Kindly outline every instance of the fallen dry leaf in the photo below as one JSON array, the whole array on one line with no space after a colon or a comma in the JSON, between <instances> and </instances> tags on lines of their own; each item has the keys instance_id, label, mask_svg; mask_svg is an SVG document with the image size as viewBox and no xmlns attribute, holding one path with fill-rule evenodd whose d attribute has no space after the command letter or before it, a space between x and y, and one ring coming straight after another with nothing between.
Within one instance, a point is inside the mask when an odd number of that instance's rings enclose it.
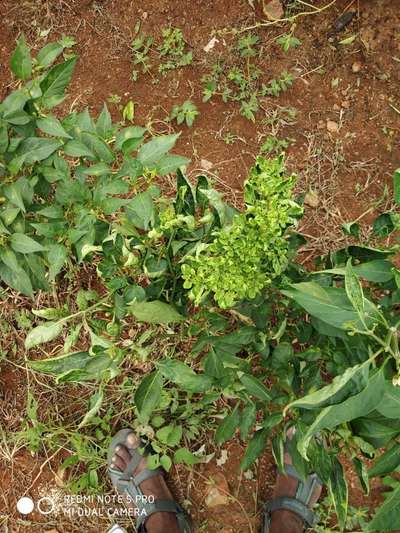
<instances>
[{"instance_id":1,"label":"fallen dry leaf","mask_svg":"<svg viewBox=\"0 0 400 533\"><path fill-rule=\"evenodd\" d=\"M266 16L269 20L278 20L283 18L284 14L284 10L280 0L271 0L267 2L263 0L263 11Z\"/></svg>"}]
</instances>

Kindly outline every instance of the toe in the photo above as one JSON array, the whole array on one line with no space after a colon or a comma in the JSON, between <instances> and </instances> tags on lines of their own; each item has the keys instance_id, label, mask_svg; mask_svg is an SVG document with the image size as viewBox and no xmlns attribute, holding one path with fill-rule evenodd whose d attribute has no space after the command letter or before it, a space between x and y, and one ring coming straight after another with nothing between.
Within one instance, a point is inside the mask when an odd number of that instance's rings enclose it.
<instances>
[{"instance_id":1,"label":"toe","mask_svg":"<svg viewBox=\"0 0 400 533\"><path fill-rule=\"evenodd\" d=\"M134 449L139 447L141 443L140 440L139 436L138 438L133 432L128 434L126 440L126 444L128 448Z\"/></svg>"},{"instance_id":2,"label":"toe","mask_svg":"<svg viewBox=\"0 0 400 533\"><path fill-rule=\"evenodd\" d=\"M125 470L126 464L126 463L121 457L121 456L116 453L112 458L110 465L111 468L116 469L121 471L121 472Z\"/></svg>"},{"instance_id":3,"label":"toe","mask_svg":"<svg viewBox=\"0 0 400 533\"><path fill-rule=\"evenodd\" d=\"M116 447L115 451L115 455L119 457L118 458L124 462L125 466L130 462L131 458L131 456L128 450L125 446L121 445L120 445Z\"/></svg>"}]
</instances>

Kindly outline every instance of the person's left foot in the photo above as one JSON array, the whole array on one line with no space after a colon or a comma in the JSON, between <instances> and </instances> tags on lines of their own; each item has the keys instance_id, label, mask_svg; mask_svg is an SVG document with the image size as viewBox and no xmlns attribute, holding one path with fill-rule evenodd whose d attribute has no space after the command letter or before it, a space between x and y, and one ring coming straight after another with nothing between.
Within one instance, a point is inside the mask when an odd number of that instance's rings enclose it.
<instances>
[{"instance_id":1,"label":"person's left foot","mask_svg":"<svg viewBox=\"0 0 400 533\"><path fill-rule=\"evenodd\" d=\"M175 514L166 512L156 512L147 519L145 524L147 533L178 533L179 531ZM162 475L158 475L145 480L140 483L140 488L145 496L154 496L154 500L174 500L174 499ZM128 434L126 441L126 445L118 445L115 449L115 453L112 458L111 468L125 472L128 464L131 460L131 456L127 448L139 448L141 444L139 439L133 432ZM143 458L136 469L132 472L128 472L128 474L135 475L139 474L146 466L146 458ZM127 507L134 508L134 503L126 501Z\"/></svg>"}]
</instances>

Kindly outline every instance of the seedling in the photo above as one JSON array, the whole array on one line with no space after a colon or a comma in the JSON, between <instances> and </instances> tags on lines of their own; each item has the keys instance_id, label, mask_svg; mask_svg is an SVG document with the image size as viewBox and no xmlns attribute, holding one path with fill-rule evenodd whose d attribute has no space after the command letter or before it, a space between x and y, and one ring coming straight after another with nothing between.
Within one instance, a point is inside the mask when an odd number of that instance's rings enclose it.
<instances>
[{"instance_id":1,"label":"seedling","mask_svg":"<svg viewBox=\"0 0 400 533\"><path fill-rule=\"evenodd\" d=\"M188 127L192 126L196 117L200 114L195 104L189 100L186 100L182 105L176 104L172 109L169 119L171 121L175 119L178 125L181 125L184 121Z\"/></svg>"}]
</instances>

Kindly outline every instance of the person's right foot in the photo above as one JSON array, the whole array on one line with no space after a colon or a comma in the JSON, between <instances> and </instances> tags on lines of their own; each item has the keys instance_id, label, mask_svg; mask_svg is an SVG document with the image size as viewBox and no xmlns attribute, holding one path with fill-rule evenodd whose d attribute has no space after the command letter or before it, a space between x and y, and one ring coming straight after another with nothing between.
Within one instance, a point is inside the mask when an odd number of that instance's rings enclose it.
<instances>
[{"instance_id":1,"label":"person's right foot","mask_svg":"<svg viewBox=\"0 0 400 533\"><path fill-rule=\"evenodd\" d=\"M271 518L270 533L303 533L305 527L302 517L296 513L292 511L284 509L277 509L271 513ZM288 497L295 498L299 482L296 478L278 473L277 479L273 495L273 498ZM311 497L308 505L310 509L315 505L321 495L322 489L321 485L317 485ZM292 460L289 454L285 451L284 458L285 464L292 465ZM293 434L293 432L289 430L287 437L289 440Z\"/></svg>"}]
</instances>

